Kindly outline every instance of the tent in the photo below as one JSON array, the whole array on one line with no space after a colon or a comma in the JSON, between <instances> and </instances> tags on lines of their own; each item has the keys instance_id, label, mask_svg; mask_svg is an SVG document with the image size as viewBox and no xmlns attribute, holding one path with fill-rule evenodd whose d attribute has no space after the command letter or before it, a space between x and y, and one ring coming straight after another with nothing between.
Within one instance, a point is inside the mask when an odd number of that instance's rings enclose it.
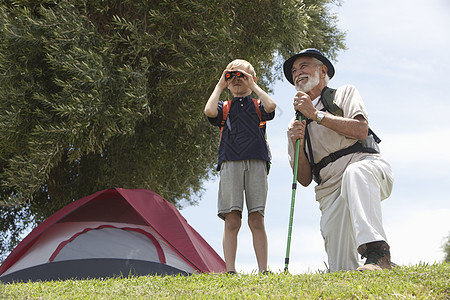
<instances>
[{"instance_id":1,"label":"tent","mask_svg":"<svg viewBox=\"0 0 450 300\"><path fill-rule=\"evenodd\" d=\"M36 281L112 277L116 276L166 274L220 273L225 271L225 263L206 241L191 227L174 206L153 191L142 189L128 189L114 188L101 191L73 202L53 214L28 234L9 255L0 267L0 282L23 281Z\"/></svg>"}]
</instances>

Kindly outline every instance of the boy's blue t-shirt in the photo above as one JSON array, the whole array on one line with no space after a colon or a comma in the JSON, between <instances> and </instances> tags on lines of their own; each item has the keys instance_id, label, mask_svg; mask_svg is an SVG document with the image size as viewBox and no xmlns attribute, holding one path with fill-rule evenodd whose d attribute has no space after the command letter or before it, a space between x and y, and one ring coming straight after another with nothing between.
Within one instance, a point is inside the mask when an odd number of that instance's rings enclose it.
<instances>
[{"instance_id":1,"label":"boy's blue t-shirt","mask_svg":"<svg viewBox=\"0 0 450 300\"><path fill-rule=\"evenodd\" d=\"M218 165L217 170L219 170L223 161L229 160L234 161L254 159L263 160L270 163L270 152L265 137L266 129L265 125L260 128L260 119L257 113L256 108L252 100L251 95L244 97L233 97L227 119L223 127L222 136L219 146ZM219 101L218 108L218 116L215 118L208 118L210 123L220 127L223 119L223 101ZM260 101L259 106L261 113L261 121L268 121L273 119L275 115L275 111L270 113L266 113Z\"/></svg>"}]
</instances>

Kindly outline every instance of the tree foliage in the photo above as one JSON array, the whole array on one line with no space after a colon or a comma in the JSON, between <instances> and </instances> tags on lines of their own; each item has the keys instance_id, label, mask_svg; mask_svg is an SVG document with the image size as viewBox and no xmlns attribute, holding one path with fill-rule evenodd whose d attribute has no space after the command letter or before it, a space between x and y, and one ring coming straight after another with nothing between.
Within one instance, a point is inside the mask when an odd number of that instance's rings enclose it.
<instances>
[{"instance_id":1,"label":"tree foliage","mask_svg":"<svg viewBox=\"0 0 450 300\"><path fill-rule=\"evenodd\" d=\"M444 260L445 262L450 263L450 232L449 234L445 239L445 241L442 247L443 250L445 255Z\"/></svg>"},{"instance_id":2,"label":"tree foliage","mask_svg":"<svg viewBox=\"0 0 450 300\"><path fill-rule=\"evenodd\" d=\"M234 58L245 58L253 64L265 89L280 76L282 59L306 47L315 47L334 57L343 46L344 35L336 26L336 19L327 8L334 0L216 0L165 0L155 1L133 0L30 0L14 1L2 1L0 10L0 188L2 253L14 244L20 232L28 226L36 224L69 202L102 189L114 187L151 189L177 205L182 199L194 204L204 181L211 176L217 153L217 133L202 114L204 105L225 66Z\"/></svg>"}]
</instances>

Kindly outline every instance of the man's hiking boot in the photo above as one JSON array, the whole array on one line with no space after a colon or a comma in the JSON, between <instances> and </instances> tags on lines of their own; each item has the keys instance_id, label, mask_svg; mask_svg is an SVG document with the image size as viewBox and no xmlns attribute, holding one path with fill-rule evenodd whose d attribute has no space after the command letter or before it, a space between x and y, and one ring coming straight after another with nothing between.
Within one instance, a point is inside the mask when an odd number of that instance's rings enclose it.
<instances>
[{"instance_id":1,"label":"man's hiking boot","mask_svg":"<svg viewBox=\"0 0 450 300\"><path fill-rule=\"evenodd\" d=\"M390 270L394 267L391 262L390 249L389 245L384 241L380 241L378 242L366 243L367 248L365 252L362 254L362 258L367 258L365 264L357 269L359 271L363 271L367 270L372 271L386 269Z\"/></svg>"}]
</instances>

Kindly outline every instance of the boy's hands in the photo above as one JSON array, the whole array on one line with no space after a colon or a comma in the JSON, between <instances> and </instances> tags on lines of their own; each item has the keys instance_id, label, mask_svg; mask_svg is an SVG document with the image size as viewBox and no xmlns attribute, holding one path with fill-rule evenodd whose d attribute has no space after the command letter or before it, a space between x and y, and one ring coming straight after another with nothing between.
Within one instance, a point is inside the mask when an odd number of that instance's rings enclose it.
<instances>
[{"instance_id":1,"label":"boy's hands","mask_svg":"<svg viewBox=\"0 0 450 300\"><path fill-rule=\"evenodd\" d=\"M234 70L225 69L222 74L218 84L220 88L224 89L229 87L230 84L234 84L235 81L239 80L239 83L244 85L248 88L255 92L254 87L256 85L255 80L254 80L252 75L245 71L241 69L232 69ZM225 76L228 72L234 72L236 71L241 72L244 76L244 78L239 78L235 77L235 76L227 80Z\"/></svg>"},{"instance_id":2,"label":"boy's hands","mask_svg":"<svg viewBox=\"0 0 450 300\"><path fill-rule=\"evenodd\" d=\"M220 95L224 89L228 88L235 97L247 96L253 92L258 96L262 103L266 112L269 113L273 112L276 108L276 104L272 98L256 84L256 77L249 73L241 69L233 69L231 70L225 69L222 74L218 82L205 107L204 111L205 115L212 118L218 116L217 106L219 99ZM237 71L241 72L244 76L243 78L238 78L234 76L230 79L226 81L226 72Z\"/></svg>"},{"instance_id":3,"label":"boy's hands","mask_svg":"<svg viewBox=\"0 0 450 300\"><path fill-rule=\"evenodd\" d=\"M225 75L228 71L229 73L229 70L224 70L222 74L220 79L219 80L218 84L217 84L220 89L223 90L228 87L228 79L227 81Z\"/></svg>"},{"instance_id":4,"label":"boy's hands","mask_svg":"<svg viewBox=\"0 0 450 300\"><path fill-rule=\"evenodd\" d=\"M204 110L205 116L213 118L217 117L218 113L217 107L219 100L219 98L223 90L227 88L229 84L225 78L225 74L229 71L228 70L224 70L214 90L210 96L205 106Z\"/></svg>"},{"instance_id":5,"label":"boy's hands","mask_svg":"<svg viewBox=\"0 0 450 300\"><path fill-rule=\"evenodd\" d=\"M250 74L243 70L238 69L237 71L241 72L246 77L239 79L242 80L245 84L248 88L249 88L254 92L255 92L254 87L256 84L253 75Z\"/></svg>"},{"instance_id":6,"label":"boy's hands","mask_svg":"<svg viewBox=\"0 0 450 300\"><path fill-rule=\"evenodd\" d=\"M256 81L257 81L256 77L246 71L239 69L231 71L237 71L241 72L244 76L244 78L239 78L233 77L232 79L228 80L228 84L235 85L237 86L228 86L228 87L235 97L238 91L240 96L246 96L252 92L256 94L261 101L264 107L265 112L269 113L273 112L276 108L276 104L274 100L263 90L257 85Z\"/></svg>"},{"instance_id":7,"label":"boy's hands","mask_svg":"<svg viewBox=\"0 0 450 300\"><path fill-rule=\"evenodd\" d=\"M241 84L242 83L248 88L254 92L256 92L255 89L256 82L255 81L253 75L250 74L243 70L239 69L235 70L225 70L225 73L233 71L237 71L242 73L243 75L244 73L244 78L240 78L234 77L228 80L227 79L227 84L230 84L232 81L237 80L239 80Z\"/></svg>"}]
</instances>

